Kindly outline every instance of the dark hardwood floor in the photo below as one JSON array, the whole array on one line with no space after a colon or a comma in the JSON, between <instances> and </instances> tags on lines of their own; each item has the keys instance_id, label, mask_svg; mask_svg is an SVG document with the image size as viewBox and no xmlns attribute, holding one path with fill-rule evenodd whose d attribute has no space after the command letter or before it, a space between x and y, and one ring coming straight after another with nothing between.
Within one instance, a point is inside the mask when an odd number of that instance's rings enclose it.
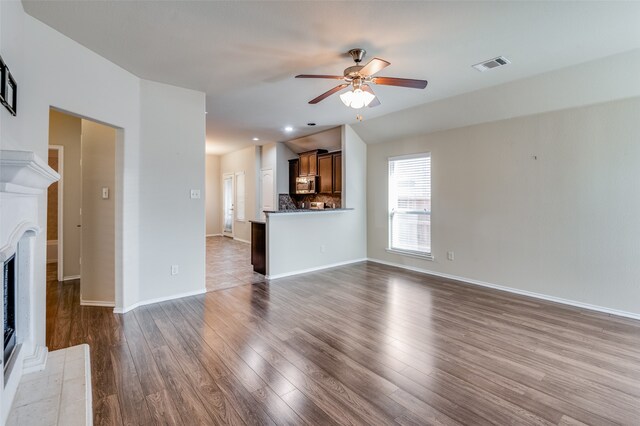
<instances>
[{"instance_id":1,"label":"dark hardwood floor","mask_svg":"<svg viewBox=\"0 0 640 426\"><path fill-rule=\"evenodd\" d=\"M251 263L251 248L250 244L234 240L232 238L220 236L212 236L206 238L206 287L208 291L212 291L217 290L264 281L264 276L254 272Z\"/></svg>"},{"instance_id":2,"label":"dark hardwood floor","mask_svg":"<svg viewBox=\"0 0 640 426\"><path fill-rule=\"evenodd\" d=\"M86 342L91 346L94 424L174 424L407 425L420 424L521 425L538 424L579 425L640 424L640 322L535 300L370 263L363 263L290 278L244 285L187 298L142 307L123 315L113 314L110 308L80 307L78 282L58 283L53 276L47 287L47 338L49 351Z\"/></svg>"}]
</instances>

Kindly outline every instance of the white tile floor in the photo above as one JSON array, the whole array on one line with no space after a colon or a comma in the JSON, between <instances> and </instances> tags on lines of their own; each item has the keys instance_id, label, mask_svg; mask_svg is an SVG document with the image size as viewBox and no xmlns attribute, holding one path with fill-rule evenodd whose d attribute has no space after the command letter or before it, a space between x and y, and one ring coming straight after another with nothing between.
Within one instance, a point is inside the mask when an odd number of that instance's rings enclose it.
<instances>
[{"instance_id":1,"label":"white tile floor","mask_svg":"<svg viewBox=\"0 0 640 426\"><path fill-rule=\"evenodd\" d=\"M89 346L84 344L48 353L45 370L28 374L22 376L8 420L7 426L31 425L29 426L61 426L92 425L91 394L91 379L89 357Z\"/></svg>"}]
</instances>

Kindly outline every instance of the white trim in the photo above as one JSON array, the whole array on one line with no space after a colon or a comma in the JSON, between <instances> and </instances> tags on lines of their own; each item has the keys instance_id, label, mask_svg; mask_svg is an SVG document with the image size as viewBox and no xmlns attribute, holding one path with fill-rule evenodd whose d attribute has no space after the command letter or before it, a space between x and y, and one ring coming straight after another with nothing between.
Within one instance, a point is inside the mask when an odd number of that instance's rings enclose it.
<instances>
[{"instance_id":1,"label":"white trim","mask_svg":"<svg viewBox=\"0 0 640 426\"><path fill-rule=\"evenodd\" d=\"M237 241L248 244L251 244L251 242L246 240L235 237L232 238L236 241Z\"/></svg>"},{"instance_id":2,"label":"white trim","mask_svg":"<svg viewBox=\"0 0 640 426\"><path fill-rule=\"evenodd\" d=\"M404 155L387 157L387 160L390 161L405 160L419 158L430 158L431 156L431 152L424 152L422 153L417 153Z\"/></svg>"},{"instance_id":3,"label":"white trim","mask_svg":"<svg viewBox=\"0 0 640 426\"><path fill-rule=\"evenodd\" d=\"M207 234L204 236L208 237L223 236L223 234L219 233L215 233L217 234Z\"/></svg>"},{"instance_id":4,"label":"white trim","mask_svg":"<svg viewBox=\"0 0 640 426\"><path fill-rule=\"evenodd\" d=\"M84 300L81 295L80 300L80 305L83 306L87 306L106 307L115 307L115 302L105 301Z\"/></svg>"},{"instance_id":5,"label":"white trim","mask_svg":"<svg viewBox=\"0 0 640 426\"><path fill-rule=\"evenodd\" d=\"M399 255L416 258L424 260L433 261L435 260L434 256L430 253L426 253L422 254L418 252L407 251L396 249L391 248L387 248L384 250L392 254Z\"/></svg>"},{"instance_id":6,"label":"white trim","mask_svg":"<svg viewBox=\"0 0 640 426\"><path fill-rule=\"evenodd\" d=\"M117 314L123 314L141 306L162 302L187 297L198 295L206 293L206 288L194 291L182 293L170 296L163 297L151 299L146 300L135 303L127 307L121 308L116 307L113 312Z\"/></svg>"},{"instance_id":7,"label":"white trim","mask_svg":"<svg viewBox=\"0 0 640 426\"><path fill-rule=\"evenodd\" d=\"M351 264L363 262L370 259L364 258L359 259L349 260L348 261L340 262L335 263L306 269L289 272L284 273L276 275L267 275L266 279L272 280L302 274L328 269Z\"/></svg>"},{"instance_id":8,"label":"white trim","mask_svg":"<svg viewBox=\"0 0 640 426\"><path fill-rule=\"evenodd\" d=\"M571 306L628 318L640 320L640 313L633 313L590 304L557 297L528 291L467 278L438 272L406 265L399 264L372 258L366 259L371 262L400 268L426 274L454 280L469 284L490 288L511 293Z\"/></svg>"},{"instance_id":9,"label":"white trim","mask_svg":"<svg viewBox=\"0 0 640 426\"><path fill-rule=\"evenodd\" d=\"M85 399L86 403L85 420L85 424L88 426L93 426L92 392L91 377L90 346L87 344L80 344L83 346L84 350L85 376Z\"/></svg>"},{"instance_id":10,"label":"white trim","mask_svg":"<svg viewBox=\"0 0 640 426\"><path fill-rule=\"evenodd\" d=\"M62 281L78 280L82 278L81 277L80 275L73 275L71 276L67 276L63 277Z\"/></svg>"}]
</instances>

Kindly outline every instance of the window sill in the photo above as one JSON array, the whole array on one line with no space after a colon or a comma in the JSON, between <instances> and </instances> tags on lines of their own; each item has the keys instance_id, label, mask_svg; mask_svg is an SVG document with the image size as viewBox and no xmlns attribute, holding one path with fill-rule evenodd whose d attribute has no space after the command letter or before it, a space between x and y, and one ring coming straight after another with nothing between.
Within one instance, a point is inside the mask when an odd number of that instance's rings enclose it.
<instances>
[{"instance_id":1,"label":"window sill","mask_svg":"<svg viewBox=\"0 0 640 426\"><path fill-rule=\"evenodd\" d=\"M432 261L436 260L435 259L431 253L427 254L417 253L419 252L405 251L396 249L386 248L385 250L390 253L405 256L412 257L424 260Z\"/></svg>"}]
</instances>

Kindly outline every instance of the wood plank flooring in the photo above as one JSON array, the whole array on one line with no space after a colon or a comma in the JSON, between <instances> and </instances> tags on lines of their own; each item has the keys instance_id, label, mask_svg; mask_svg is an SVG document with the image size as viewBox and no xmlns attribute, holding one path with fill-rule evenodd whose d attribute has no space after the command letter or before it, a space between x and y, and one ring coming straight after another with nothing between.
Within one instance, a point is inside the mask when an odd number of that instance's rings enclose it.
<instances>
[{"instance_id":1,"label":"wood plank flooring","mask_svg":"<svg viewBox=\"0 0 640 426\"><path fill-rule=\"evenodd\" d=\"M254 272L251 263L251 253L250 244L235 240L228 237L218 236L206 237L206 287L208 291L211 291L260 282L264 280L264 276Z\"/></svg>"},{"instance_id":2,"label":"wood plank flooring","mask_svg":"<svg viewBox=\"0 0 640 426\"><path fill-rule=\"evenodd\" d=\"M109 308L79 307L79 283L57 283L54 274L47 286L47 342L50 350L87 342L91 346L94 412L95 425L200 424L277 425L460 425L581 425L640 425L640 322L558 305L370 263L362 263L286 279L248 284L187 298L142 307L123 315L114 315Z\"/></svg>"}]
</instances>

